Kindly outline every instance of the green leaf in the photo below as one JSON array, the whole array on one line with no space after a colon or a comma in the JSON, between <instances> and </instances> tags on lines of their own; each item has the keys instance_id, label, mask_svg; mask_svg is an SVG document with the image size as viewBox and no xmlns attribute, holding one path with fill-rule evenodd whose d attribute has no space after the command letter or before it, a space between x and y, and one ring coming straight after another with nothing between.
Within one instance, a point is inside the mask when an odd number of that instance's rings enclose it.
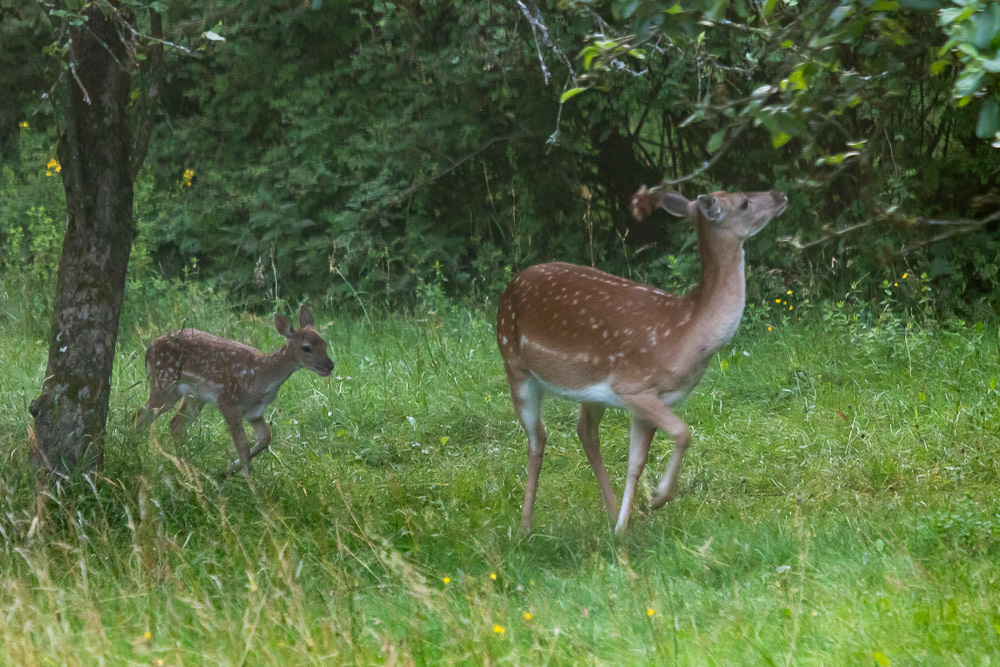
<instances>
[{"instance_id":1,"label":"green leaf","mask_svg":"<svg viewBox=\"0 0 1000 667\"><path fill-rule=\"evenodd\" d=\"M587 87L577 87L564 91L560 97L560 103L564 103L569 99L582 92L588 89Z\"/></svg>"},{"instance_id":2,"label":"green leaf","mask_svg":"<svg viewBox=\"0 0 1000 667\"><path fill-rule=\"evenodd\" d=\"M984 75L983 71L977 67L967 67L955 83L955 92L961 97L965 97L970 96L977 92L981 81Z\"/></svg>"},{"instance_id":3,"label":"green leaf","mask_svg":"<svg viewBox=\"0 0 1000 667\"><path fill-rule=\"evenodd\" d=\"M727 133L727 129L723 129L714 133L709 139L706 147L709 153L716 153L721 147Z\"/></svg>"},{"instance_id":4,"label":"green leaf","mask_svg":"<svg viewBox=\"0 0 1000 667\"><path fill-rule=\"evenodd\" d=\"M985 100L982 105L978 119L976 130L976 134L979 138L986 139L994 136L1000 128L1000 106L998 106L997 100L995 98Z\"/></svg>"},{"instance_id":5,"label":"green leaf","mask_svg":"<svg viewBox=\"0 0 1000 667\"><path fill-rule=\"evenodd\" d=\"M975 13L975 6L963 8L945 8L940 11L939 25L947 25L956 22L963 22Z\"/></svg>"},{"instance_id":6,"label":"green leaf","mask_svg":"<svg viewBox=\"0 0 1000 667\"><path fill-rule=\"evenodd\" d=\"M788 80L789 84L793 90L803 90L807 89L807 85L804 74L804 65L800 65L789 75Z\"/></svg>"},{"instance_id":7,"label":"green leaf","mask_svg":"<svg viewBox=\"0 0 1000 667\"><path fill-rule=\"evenodd\" d=\"M974 15L971 20L972 23L975 27L975 36L973 41L976 46L982 49L988 48L993 40L1000 31L1000 5L995 4L991 4L983 11Z\"/></svg>"},{"instance_id":8,"label":"green leaf","mask_svg":"<svg viewBox=\"0 0 1000 667\"><path fill-rule=\"evenodd\" d=\"M674 15L682 12L683 10L680 3L677 3L668 8L664 10L664 13Z\"/></svg>"},{"instance_id":9,"label":"green leaf","mask_svg":"<svg viewBox=\"0 0 1000 667\"><path fill-rule=\"evenodd\" d=\"M899 3L893 0L878 0L872 4L869 9L874 12L887 11L897 11L899 8Z\"/></svg>"},{"instance_id":10,"label":"green leaf","mask_svg":"<svg viewBox=\"0 0 1000 667\"><path fill-rule=\"evenodd\" d=\"M879 651L873 651L873 658L877 664L883 667L890 667L892 663L890 659L883 653Z\"/></svg>"},{"instance_id":11,"label":"green leaf","mask_svg":"<svg viewBox=\"0 0 1000 667\"><path fill-rule=\"evenodd\" d=\"M857 151L850 151L842 153L836 154L823 157L817 160L816 164L817 166L828 165L838 165L850 158L858 156L860 153Z\"/></svg>"},{"instance_id":12,"label":"green leaf","mask_svg":"<svg viewBox=\"0 0 1000 667\"><path fill-rule=\"evenodd\" d=\"M784 132L780 132L772 135L772 144L773 148L779 148L785 144L791 139L790 135Z\"/></svg>"},{"instance_id":13,"label":"green leaf","mask_svg":"<svg viewBox=\"0 0 1000 667\"><path fill-rule=\"evenodd\" d=\"M791 40L785 40L781 42L780 47L783 48L790 48L794 46L794 42Z\"/></svg>"},{"instance_id":14,"label":"green leaf","mask_svg":"<svg viewBox=\"0 0 1000 667\"><path fill-rule=\"evenodd\" d=\"M933 62L930 67L930 74L933 76L940 74L950 63L946 60L941 59Z\"/></svg>"}]
</instances>

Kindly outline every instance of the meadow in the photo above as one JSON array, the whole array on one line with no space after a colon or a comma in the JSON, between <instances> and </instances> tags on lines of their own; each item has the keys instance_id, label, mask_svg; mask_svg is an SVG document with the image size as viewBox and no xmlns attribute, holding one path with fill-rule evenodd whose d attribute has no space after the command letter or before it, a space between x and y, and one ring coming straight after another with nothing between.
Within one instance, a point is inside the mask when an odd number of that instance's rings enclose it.
<instances>
[{"instance_id":1,"label":"meadow","mask_svg":"<svg viewBox=\"0 0 1000 667\"><path fill-rule=\"evenodd\" d=\"M728 665L733 664L992 664L1000 654L1000 488L997 322L936 321L904 316L891 309L802 304L795 317L753 311L679 412L695 431L674 501L653 513L644 504L665 466L672 444L661 434L655 439L629 533L617 538L602 509L598 488L575 434L576 406L551 399L544 405L549 437L532 536L518 535L527 440L515 419L495 343L492 304L438 305L406 314L337 311L328 304L310 303L338 366L329 379L300 371L284 386L269 413L274 435L270 450L257 458L252 481L219 475L235 453L218 411L206 410L184 440L174 440L161 419L148 437L133 433L129 422L147 392L142 361L145 345L165 331L189 325L274 350L281 342L268 315L247 314L197 282L150 299L131 289L122 324L103 470L96 480L51 489L37 503L28 460L28 404L37 392L45 370L47 314L32 291L7 276L0 284L1 357L0 386L0 663L13 665L500 664ZM627 453L628 416L611 410L602 425L603 452L617 494L621 493Z\"/></svg>"}]
</instances>

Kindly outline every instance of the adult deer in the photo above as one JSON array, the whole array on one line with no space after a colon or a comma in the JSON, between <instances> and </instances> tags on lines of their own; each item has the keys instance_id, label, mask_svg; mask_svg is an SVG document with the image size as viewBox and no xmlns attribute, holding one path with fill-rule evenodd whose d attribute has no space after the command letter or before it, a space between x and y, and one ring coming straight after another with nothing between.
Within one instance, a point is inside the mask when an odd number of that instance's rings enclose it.
<instances>
[{"instance_id":1,"label":"adult deer","mask_svg":"<svg viewBox=\"0 0 1000 667\"><path fill-rule=\"evenodd\" d=\"M271 434L264 417L265 410L274 400L280 387L299 368L311 369L322 377L331 375L334 364L327 354L327 343L315 329L312 313L303 306L299 314L300 329L295 330L283 316L276 314L274 320L277 331L287 339L286 345L267 355L250 346L192 329L184 329L165 334L150 345L145 356L146 372L150 382L150 397L135 415L135 427L142 430L181 399L181 405L170 423L171 432L178 437L195 420L206 402L216 405L222 414L239 456L226 470L227 476L241 466L247 476L251 471L251 460L269 445ZM247 420L256 434L257 442L251 450L243 424Z\"/></svg>"},{"instance_id":2,"label":"adult deer","mask_svg":"<svg viewBox=\"0 0 1000 667\"><path fill-rule=\"evenodd\" d=\"M509 383L515 411L528 436L527 480L521 522L521 532L530 532L546 437L539 410L543 395L549 393L582 403L577 432L598 482L606 510L619 534L627 528L637 483L647 461L650 445L657 427L673 436L674 452L650 503L655 510L672 498L691 430L671 409L697 386L711 356L734 336L745 304L744 242L786 209L787 196L777 191L746 193L713 192L689 201L677 192L643 186L632 198L633 215L640 220L659 206L676 217L687 217L696 225L701 266L700 284L686 296L678 296L591 268L562 263L547 263L530 267L514 277L498 304L497 340ZM628 409L632 416L627 474L620 512L602 460L598 432L599 423L608 406Z\"/></svg>"}]
</instances>

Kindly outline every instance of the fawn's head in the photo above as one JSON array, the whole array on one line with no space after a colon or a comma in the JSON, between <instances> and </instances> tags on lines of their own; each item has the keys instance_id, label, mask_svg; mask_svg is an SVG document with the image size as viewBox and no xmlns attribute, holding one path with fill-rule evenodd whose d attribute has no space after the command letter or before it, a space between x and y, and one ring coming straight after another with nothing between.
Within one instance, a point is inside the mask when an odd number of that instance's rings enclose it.
<instances>
[{"instance_id":1,"label":"fawn's head","mask_svg":"<svg viewBox=\"0 0 1000 667\"><path fill-rule=\"evenodd\" d=\"M322 377L330 376L334 368L334 362L328 357L327 350L328 344L319 333L315 330L313 316L306 307L301 306L299 316L300 328L294 329L286 318L276 313L274 319L276 328L279 333L286 338L289 350L299 365L303 368L312 370Z\"/></svg>"},{"instance_id":2,"label":"fawn's head","mask_svg":"<svg viewBox=\"0 0 1000 667\"><path fill-rule=\"evenodd\" d=\"M775 190L761 192L731 193L720 191L709 194L699 195L695 201L689 201L679 193L655 187L647 190L644 185L632 198L633 215L640 220L651 213L654 208L660 207L675 216L689 218L697 223L703 220L715 229L732 233L742 240L750 237L759 232L773 218L783 213L787 205L787 195Z\"/></svg>"}]
</instances>

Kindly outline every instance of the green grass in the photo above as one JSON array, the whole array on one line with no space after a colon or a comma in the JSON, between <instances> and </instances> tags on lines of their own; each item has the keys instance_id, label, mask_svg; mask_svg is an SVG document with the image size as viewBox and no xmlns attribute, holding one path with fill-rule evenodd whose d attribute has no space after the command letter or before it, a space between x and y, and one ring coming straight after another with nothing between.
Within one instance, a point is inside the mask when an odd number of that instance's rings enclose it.
<instances>
[{"instance_id":1,"label":"green grass","mask_svg":"<svg viewBox=\"0 0 1000 667\"><path fill-rule=\"evenodd\" d=\"M0 309L5 334L0 340L0 538L0 662L7 664L442 664L986 664L1000 654L1000 498L997 324L908 327L895 317L862 322L818 309L791 323L749 322L712 364L703 382L678 413L695 429L676 500L657 512L637 515L626 538L613 537L595 482L575 435L576 406L550 399L544 409L550 436L531 538L517 536L527 443L511 409L489 315L454 309L435 315L352 319L311 304L338 364L332 378L299 372L281 390L270 415L274 433L271 451L258 458L252 483L217 476L235 453L218 413L207 409L182 443L170 438L165 418L143 439L129 430L130 417L145 398L143 345L171 327L195 326L272 349L280 342L269 321L223 308L218 297L196 290L167 300L130 299L122 327L104 471L97 482L52 491L38 522L27 452L28 403L37 392L45 368L45 314L23 304L8 284ZM627 453L628 418L611 410L602 426L605 460L620 495ZM671 444L657 436L640 492L640 509L665 467Z\"/></svg>"}]
</instances>

